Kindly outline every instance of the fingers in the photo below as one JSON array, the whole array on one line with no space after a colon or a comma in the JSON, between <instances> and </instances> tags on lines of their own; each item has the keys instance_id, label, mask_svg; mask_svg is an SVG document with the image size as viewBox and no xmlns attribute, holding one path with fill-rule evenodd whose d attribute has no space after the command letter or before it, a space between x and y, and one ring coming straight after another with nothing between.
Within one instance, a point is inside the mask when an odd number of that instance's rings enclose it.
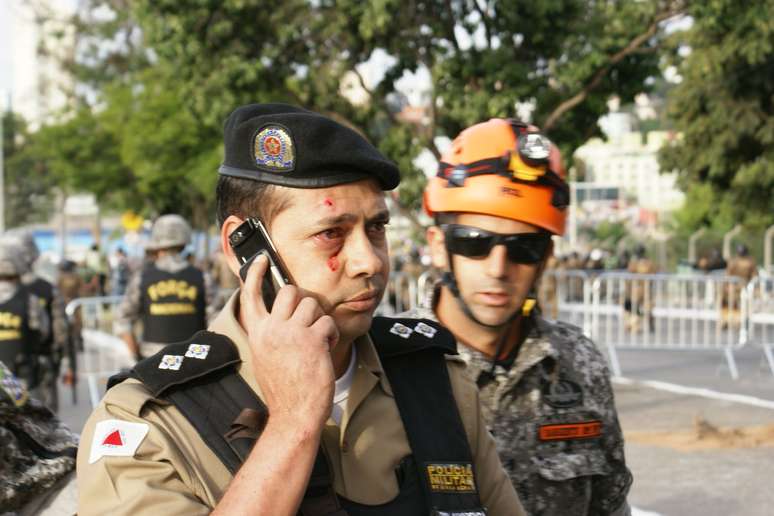
<instances>
[{"instance_id":1,"label":"fingers","mask_svg":"<svg viewBox=\"0 0 774 516\"><path fill-rule=\"evenodd\" d=\"M328 315L324 315L318 319L311 327L311 330L317 335L326 340L330 349L334 348L338 342L339 338L339 331L332 317Z\"/></svg>"},{"instance_id":2,"label":"fingers","mask_svg":"<svg viewBox=\"0 0 774 516\"><path fill-rule=\"evenodd\" d=\"M261 288L262 281L268 269L268 258L263 255L256 257L248 270L240 301L245 308L247 313L262 316L266 316L268 312L262 297Z\"/></svg>"},{"instance_id":3,"label":"fingers","mask_svg":"<svg viewBox=\"0 0 774 516\"><path fill-rule=\"evenodd\" d=\"M312 297L304 297L298 304L292 317L297 321L304 326L311 326L321 317L325 314L317 300Z\"/></svg>"}]
</instances>

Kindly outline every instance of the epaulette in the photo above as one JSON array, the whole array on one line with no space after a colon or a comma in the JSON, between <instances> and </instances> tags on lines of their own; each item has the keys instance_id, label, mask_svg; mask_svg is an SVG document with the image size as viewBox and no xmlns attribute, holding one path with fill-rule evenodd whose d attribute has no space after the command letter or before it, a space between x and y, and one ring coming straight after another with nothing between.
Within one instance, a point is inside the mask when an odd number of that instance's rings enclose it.
<instances>
[{"instance_id":1,"label":"epaulette","mask_svg":"<svg viewBox=\"0 0 774 516\"><path fill-rule=\"evenodd\" d=\"M387 357L402 355L428 349L437 349L446 354L457 355L457 349L456 339L449 331L438 323L428 319L396 318L376 316L373 320L370 331L371 338L380 356Z\"/></svg>"},{"instance_id":2,"label":"epaulette","mask_svg":"<svg viewBox=\"0 0 774 516\"><path fill-rule=\"evenodd\" d=\"M186 341L169 345L157 353L137 363L128 375L139 379L148 389L154 397L158 397L171 387L184 384L193 380L204 377L216 371L241 362L237 348L229 338L223 335L207 331L199 331Z\"/></svg>"}]
</instances>

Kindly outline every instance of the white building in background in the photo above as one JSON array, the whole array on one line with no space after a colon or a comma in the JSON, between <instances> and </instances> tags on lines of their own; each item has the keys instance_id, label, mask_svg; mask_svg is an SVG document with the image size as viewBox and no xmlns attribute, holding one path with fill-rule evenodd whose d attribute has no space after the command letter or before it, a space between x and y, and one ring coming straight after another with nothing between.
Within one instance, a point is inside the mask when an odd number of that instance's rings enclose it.
<instances>
[{"instance_id":1,"label":"white building in background","mask_svg":"<svg viewBox=\"0 0 774 516\"><path fill-rule=\"evenodd\" d=\"M77 7L77 0L1 0L0 8L0 61L3 65L0 75L0 90L5 90L0 104L0 108L6 109L8 101L14 111L19 113L35 128L49 120L64 108L68 100L67 94L74 86L73 79L58 66L57 59L73 51L74 39L74 30L69 20Z\"/></svg>"},{"instance_id":2,"label":"white building in background","mask_svg":"<svg viewBox=\"0 0 774 516\"><path fill-rule=\"evenodd\" d=\"M619 187L623 195L634 200L639 207L661 214L680 208L684 201L684 194L676 187L676 173L661 173L657 157L659 149L672 135L663 131L649 131L645 137L639 132L628 132L615 134L607 141L595 138L578 148L574 157L583 162L586 172L585 182L602 185Z\"/></svg>"}]
</instances>

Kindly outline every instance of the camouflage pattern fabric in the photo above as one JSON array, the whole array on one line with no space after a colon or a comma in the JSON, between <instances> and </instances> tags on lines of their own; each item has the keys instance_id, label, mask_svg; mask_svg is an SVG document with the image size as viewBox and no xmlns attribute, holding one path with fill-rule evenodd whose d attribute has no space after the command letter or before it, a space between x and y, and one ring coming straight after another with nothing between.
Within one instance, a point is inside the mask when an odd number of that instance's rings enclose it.
<instances>
[{"instance_id":1,"label":"camouflage pattern fabric","mask_svg":"<svg viewBox=\"0 0 774 516\"><path fill-rule=\"evenodd\" d=\"M18 393L19 384L13 384L15 379L6 366L0 362L0 455L0 507L4 511L16 511L32 500L42 495L59 480L74 469L78 440L76 435L71 432L45 407L34 399L26 399Z\"/></svg>"},{"instance_id":2,"label":"camouflage pattern fabric","mask_svg":"<svg viewBox=\"0 0 774 516\"><path fill-rule=\"evenodd\" d=\"M483 414L496 441L500 458L516 489L527 513L533 516L626 516L631 513L626 498L633 478L625 464L623 435L619 424L608 370L604 357L579 328L562 322L551 323L536 315L533 330L523 343L515 363L508 369L496 365L493 378L480 388L480 398ZM459 353L468 365L467 370L474 381L491 371L491 359L484 354L460 344ZM404 316L437 320L433 310L419 307ZM586 437L574 437L573 433L585 428L590 430Z\"/></svg>"}]
</instances>

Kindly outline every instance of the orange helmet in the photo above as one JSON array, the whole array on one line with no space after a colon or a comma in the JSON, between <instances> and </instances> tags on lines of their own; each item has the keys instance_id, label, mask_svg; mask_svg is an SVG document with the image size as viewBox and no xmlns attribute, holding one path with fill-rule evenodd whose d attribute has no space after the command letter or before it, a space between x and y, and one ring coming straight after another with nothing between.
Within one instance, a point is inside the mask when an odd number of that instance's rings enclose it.
<instances>
[{"instance_id":1,"label":"orange helmet","mask_svg":"<svg viewBox=\"0 0 774 516\"><path fill-rule=\"evenodd\" d=\"M566 213L570 198L559 150L534 127L515 120L491 119L463 130L453 141L451 150L442 156L437 176L430 180L424 193L423 203L428 215L445 212L466 212L486 214L530 223L560 236L565 231Z\"/></svg>"}]
</instances>

